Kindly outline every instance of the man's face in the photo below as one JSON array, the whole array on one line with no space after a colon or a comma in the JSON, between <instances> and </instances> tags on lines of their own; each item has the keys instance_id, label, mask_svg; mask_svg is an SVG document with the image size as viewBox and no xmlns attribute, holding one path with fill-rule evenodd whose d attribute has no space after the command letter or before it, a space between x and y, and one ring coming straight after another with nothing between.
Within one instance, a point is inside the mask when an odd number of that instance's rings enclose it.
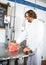
<instances>
[{"instance_id":1,"label":"man's face","mask_svg":"<svg viewBox=\"0 0 46 65\"><path fill-rule=\"evenodd\" d=\"M31 23L31 16L30 18L27 12L25 16L25 17L28 21L29 22Z\"/></svg>"}]
</instances>

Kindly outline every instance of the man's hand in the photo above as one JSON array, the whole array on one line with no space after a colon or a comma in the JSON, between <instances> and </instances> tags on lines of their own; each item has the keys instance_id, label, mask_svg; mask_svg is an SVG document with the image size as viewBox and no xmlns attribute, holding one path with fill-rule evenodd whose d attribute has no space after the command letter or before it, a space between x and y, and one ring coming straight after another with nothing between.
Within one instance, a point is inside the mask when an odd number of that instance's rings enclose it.
<instances>
[{"instance_id":1,"label":"man's hand","mask_svg":"<svg viewBox=\"0 0 46 65\"><path fill-rule=\"evenodd\" d=\"M24 54L26 52L30 52L32 50L29 48L24 48L23 50Z\"/></svg>"}]
</instances>

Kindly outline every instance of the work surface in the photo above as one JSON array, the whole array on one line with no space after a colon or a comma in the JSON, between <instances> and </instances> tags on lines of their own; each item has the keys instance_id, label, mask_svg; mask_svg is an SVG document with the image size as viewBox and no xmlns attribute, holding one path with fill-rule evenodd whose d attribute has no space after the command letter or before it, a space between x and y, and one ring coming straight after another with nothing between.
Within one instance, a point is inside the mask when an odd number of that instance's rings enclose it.
<instances>
[{"instance_id":1,"label":"work surface","mask_svg":"<svg viewBox=\"0 0 46 65\"><path fill-rule=\"evenodd\" d=\"M3 60L12 59L24 57L28 57L30 54L31 56L35 54L33 53L31 53L27 54L27 55L22 52L8 52L8 50L5 50L5 53L3 50L3 53L0 53L0 60Z\"/></svg>"}]
</instances>

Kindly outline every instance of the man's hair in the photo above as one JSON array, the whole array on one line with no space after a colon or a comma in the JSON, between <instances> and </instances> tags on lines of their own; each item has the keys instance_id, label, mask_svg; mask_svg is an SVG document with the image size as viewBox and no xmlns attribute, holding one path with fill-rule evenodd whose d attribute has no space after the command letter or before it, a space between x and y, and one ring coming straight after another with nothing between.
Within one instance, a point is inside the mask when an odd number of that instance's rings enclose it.
<instances>
[{"instance_id":1,"label":"man's hair","mask_svg":"<svg viewBox=\"0 0 46 65\"><path fill-rule=\"evenodd\" d=\"M31 17L35 19L37 18L37 17L36 13L32 10L27 10L29 11L25 12L25 16L26 18L26 13L28 13L29 17Z\"/></svg>"}]
</instances>

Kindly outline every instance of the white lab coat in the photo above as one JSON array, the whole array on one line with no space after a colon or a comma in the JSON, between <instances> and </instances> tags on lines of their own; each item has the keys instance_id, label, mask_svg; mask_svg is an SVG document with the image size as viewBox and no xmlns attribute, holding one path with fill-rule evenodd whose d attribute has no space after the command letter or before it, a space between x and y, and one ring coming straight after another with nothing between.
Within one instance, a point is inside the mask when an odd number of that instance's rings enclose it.
<instances>
[{"instance_id":1,"label":"white lab coat","mask_svg":"<svg viewBox=\"0 0 46 65\"><path fill-rule=\"evenodd\" d=\"M19 34L18 38L16 39L17 43L21 43L24 39L26 39L26 43L27 47L32 49L34 52L37 48L38 50L38 47L42 44L40 44L43 39L44 31L44 27L43 22L39 21L41 20L35 19L31 22L33 23L27 23L29 24L25 27L25 31Z\"/></svg>"}]
</instances>

